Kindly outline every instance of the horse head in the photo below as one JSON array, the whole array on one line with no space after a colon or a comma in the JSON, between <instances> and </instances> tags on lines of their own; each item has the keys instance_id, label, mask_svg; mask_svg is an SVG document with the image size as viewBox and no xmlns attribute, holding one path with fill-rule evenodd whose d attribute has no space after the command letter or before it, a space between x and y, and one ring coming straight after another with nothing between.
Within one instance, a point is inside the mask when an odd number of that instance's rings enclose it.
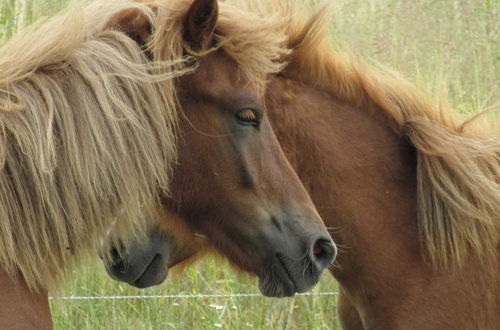
<instances>
[{"instance_id":1,"label":"horse head","mask_svg":"<svg viewBox=\"0 0 500 330\"><path fill-rule=\"evenodd\" d=\"M336 248L304 187L284 155L267 117L263 94L255 80L257 75L251 76L234 54L239 54L224 43L232 40L222 38L229 29L225 20L219 28L218 4L215 0L195 0L182 18L184 52L193 57L197 67L192 72L176 79L176 93L180 106L178 156L177 166L174 166L170 188L172 194L163 198L162 203L183 225L207 237L213 247L241 269L258 275L260 292L269 296L289 296L309 289L316 284L322 271L330 265L336 255ZM128 247L128 255L115 256L114 263L107 267L112 275L137 286L155 285L165 274L151 276L148 269L153 272L159 268L153 265L161 260L150 255L169 256L175 241L160 243L153 229L149 243ZM136 275L131 277L123 269L123 259L128 259L127 264L140 257L141 251L145 251L150 261L137 266L142 272L129 267ZM266 58L261 65L280 67L276 58ZM247 54L254 57L260 54Z\"/></svg>"}]
</instances>

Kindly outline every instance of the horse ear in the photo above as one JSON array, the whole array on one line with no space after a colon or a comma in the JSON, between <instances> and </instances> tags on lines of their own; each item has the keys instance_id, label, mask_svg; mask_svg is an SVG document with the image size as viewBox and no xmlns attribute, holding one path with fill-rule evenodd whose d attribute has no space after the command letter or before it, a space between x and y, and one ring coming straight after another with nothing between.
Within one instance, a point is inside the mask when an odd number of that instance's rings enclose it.
<instances>
[{"instance_id":1,"label":"horse ear","mask_svg":"<svg viewBox=\"0 0 500 330\"><path fill-rule=\"evenodd\" d=\"M184 39L191 49L195 51L201 51L206 50L212 45L215 27L218 17L218 5L217 0L195 0L188 11L184 24Z\"/></svg>"},{"instance_id":2,"label":"horse ear","mask_svg":"<svg viewBox=\"0 0 500 330\"><path fill-rule=\"evenodd\" d=\"M109 27L114 28L123 32L129 36L139 44L140 46L145 47L148 40L152 33L152 28L151 23L149 19L146 14L139 10L134 8L130 8L122 11L112 17L108 24Z\"/></svg>"}]
</instances>

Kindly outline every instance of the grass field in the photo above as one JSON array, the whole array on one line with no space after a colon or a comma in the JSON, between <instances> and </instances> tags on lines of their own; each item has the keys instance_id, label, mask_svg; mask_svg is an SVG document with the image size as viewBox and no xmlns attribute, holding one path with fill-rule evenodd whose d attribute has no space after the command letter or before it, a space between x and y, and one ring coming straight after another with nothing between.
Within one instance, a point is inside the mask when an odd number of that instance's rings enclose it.
<instances>
[{"instance_id":1,"label":"grass field","mask_svg":"<svg viewBox=\"0 0 500 330\"><path fill-rule=\"evenodd\" d=\"M369 62L382 64L400 71L430 94L437 95L442 91L448 92L450 103L460 112L468 112L486 107L500 101L500 0L413 0L337 0L337 16L332 25L332 39L349 47ZM242 329L248 328L293 329L338 329L335 312L336 298L332 296L302 296L288 299L274 299L259 297L127 300L51 301L56 329L162 329L166 328L193 329L213 328ZM62 296L71 295L99 296L104 295L152 295L208 293L256 293L256 279L237 274L226 264L209 260L199 263L180 276L171 278L163 286L144 290L137 290L110 280L96 260L87 262L86 268L74 272L67 284L58 294ZM57 11L66 1L62 0L50 1L0 0L0 44L20 28L38 17ZM315 291L336 291L336 282L326 274Z\"/></svg>"},{"instance_id":2,"label":"grass field","mask_svg":"<svg viewBox=\"0 0 500 330\"><path fill-rule=\"evenodd\" d=\"M213 328L240 329L261 328L284 329L295 328L322 329L335 329L336 325L335 308L336 296L300 296L288 299L276 299L260 297L205 298L185 299L142 299L71 301L63 300L52 301L52 308L57 329L162 329L166 328L187 329L208 329ZM109 279L100 264L89 263L90 267L75 272L73 277L59 295L97 296L110 295L187 295L201 293L229 294L234 293L257 293L256 279L245 275L237 274L223 261L207 260L191 268L185 273L172 276L163 286L142 290L136 289ZM331 292L337 290L336 284L330 276L324 276L320 284L314 292Z\"/></svg>"}]
</instances>

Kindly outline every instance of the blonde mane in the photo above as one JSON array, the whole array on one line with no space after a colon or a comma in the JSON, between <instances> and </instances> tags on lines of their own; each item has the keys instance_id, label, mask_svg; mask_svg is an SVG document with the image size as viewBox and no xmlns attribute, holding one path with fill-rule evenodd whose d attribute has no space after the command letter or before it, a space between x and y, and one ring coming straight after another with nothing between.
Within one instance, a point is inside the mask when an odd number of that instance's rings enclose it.
<instances>
[{"instance_id":1,"label":"blonde mane","mask_svg":"<svg viewBox=\"0 0 500 330\"><path fill-rule=\"evenodd\" d=\"M0 161L2 168L0 179L0 268L13 276L21 275L32 289L51 289L56 287L62 276L85 254L96 254L99 241L113 224L113 239L125 240L133 233L140 234L145 213L158 203L158 191L167 193L170 166L175 159L175 132L178 105L173 78L196 68L196 60L186 55L183 39L183 19L192 1L188 0L142 1L115 0L94 2L84 7L75 4L58 16L33 26L18 34L0 49ZM239 64L241 71L257 91L263 93L267 75L283 70L283 57L287 55L286 36L278 26L284 22L265 20L248 14L228 4L221 3L216 35L217 45L207 53L221 48ZM148 41L149 52L145 52L137 43L111 23L119 14L132 11L147 18L154 32ZM147 57L153 53L154 62Z\"/></svg>"},{"instance_id":2,"label":"blonde mane","mask_svg":"<svg viewBox=\"0 0 500 330\"><path fill-rule=\"evenodd\" d=\"M330 2L318 8L302 1L289 1L265 2L257 0L240 4L264 16L269 12L288 19L285 32L289 38L288 44L291 50L287 66L283 74L329 92L337 98L355 105L382 112L390 119L396 132L408 138L417 151L418 212L420 236L423 253L434 267L445 267L463 264L471 252L481 256L497 258L500 235L500 130L498 123L488 126L486 122L480 122L473 116L462 124L455 112L445 106L435 107L424 94L394 72L371 69L347 51L341 53L333 49L327 33L332 16L333 8Z\"/></svg>"},{"instance_id":3,"label":"blonde mane","mask_svg":"<svg viewBox=\"0 0 500 330\"><path fill-rule=\"evenodd\" d=\"M284 31L284 25L288 22L283 19L270 19L262 17L225 2L219 2L219 15L215 30L215 46L209 50L201 52L189 51L189 47L182 38L183 32L183 19L193 0L181 0L169 1L154 1L154 4L159 18L149 45L156 59L167 61L181 58L187 48L189 55L195 56L202 55L221 49L237 62L241 73L248 79L250 84L258 93L263 95L269 74L281 72L286 64L283 60L289 53L287 46L287 37Z\"/></svg>"},{"instance_id":4,"label":"blonde mane","mask_svg":"<svg viewBox=\"0 0 500 330\"><path fill-rule=\"evenodd\" d=\"M32 289L50 289L55 287L65 272L85 253L96 253L97 244L120 213L115 232L123 238L140 228L144 213L156 204L159 190L167 191L170 167L175 157L174 129L176 121L176 107L169 95L168 85L164 80L173 76L175 71L165 72L161 75L153 74L159 68L149 62L137 43L123 33L112 29L106 24L114 15L127 8L137 8L153 21L153 13L148 7L129 1L108 1L94 4L83 9L77 6L72 7L63 14L29 28L16 36L0 49L0 159L2 170L0 177L0 268L13 276L21 275Z\"/></svg>"}]
</instances>

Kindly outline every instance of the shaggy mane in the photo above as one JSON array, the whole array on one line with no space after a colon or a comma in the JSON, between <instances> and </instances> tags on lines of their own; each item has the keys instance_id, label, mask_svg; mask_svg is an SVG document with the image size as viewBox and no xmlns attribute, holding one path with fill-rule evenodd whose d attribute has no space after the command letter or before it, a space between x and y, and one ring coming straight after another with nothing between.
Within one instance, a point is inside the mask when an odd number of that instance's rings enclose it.
<instances>
[{"instance_id":1,"label":"shaggy mane","mask_svg":"<svg viewBox=\"0 0 500 330\"><path fill-rule=\"evenodd\" d=\"M286 63L282 60L290 53L287 44L288 37L284 32L284 27L287 21L283 19L270 19L260 16L228 3L219 1L219 15L215 30L215 46L206 51L200 52L191 51L182 38L184 25L183 19L193 0L160 0L153 2L159 18L153 36L150 41L149 46L155 58L164 61L175 60L182 57L185 52L192 56L201 56L221 49L237 62L240 72L249 80L249 84L261 95L263 94L270 74L278 73L283 70Z\"/></svg>"},{"instance_id":2,"label":"shaggy mane","mask_svg":"<svg viewBox=\"0 0 500 330\"><path fill-rule=\"evenodd\" d=\"M167 193L170 166L175 160L175 131L178 105L173 77L187 73L196 68L196 52L191 52L183 40L184 19L192 0L161 0L155 1L101 0L84 7L76 2L60 15L44 22L36 24L17 35L0 49L0 222L0 267L12 276L21 275L32 289L55 289L62 276L84 254L96 254L100 240L113 225L111 244L140 234L145 213L156 208L159 192ZM284 20L267 20L222 2L216 30L216 46L205 53L222 49L239 64L240 69L258 93L263 93L268 74L280 72L284 67L283 58L289 53L283 28ZM131 11L147 18L152 28L152 34L145 45L140 45L112 24L114 18Z\"/></svg>"},{"instance_id":3,"label":"shaggy mane","mask_svg":"<svg viewBox=\"0 0 500 330\"><path fill-rule=\"evenodd\" d=\"M283 74L328 92L343 101L375 111L382 111L393 124L394 130L411 141L417 152L418 215L421 244L424 255L435 268L462 264L471 252L481 256L497 258L500 235L500 125L477 121L478 114L461 122L454 111L445 106L437 107L430 102L427 96L397 74L388 70L375 70L370 68L346 50L342 53L333 49L328 33L328 28L333 16L333 7L331 1L319 7L296 0L263 2L264 1L243 1L241 5L263 16L273 12L278 17L286 17L288 21L285 27L291 53Z\"/></svg>"},{"instance_id":4,"label":"shaggy mane","mask_svg":"<svg viewBox=\"0 0 500 330\"><path fill-rule=\"evenodd\" d=\"M0 49L0 218L0 267L12 276L21 275L31 289L51 289L56 287L62 276L85 253L95 253L99 242L118 215L116 236L124 239L142 227L138 220L157 203L158 190L167 191L170 167L175 158L174 128L176 123L176 104L170 96L173 88L164 80L174 76L175 72L166 68L161 74L152 74L165 65L150 63L138 44L122 32L114 30L106 25L114 15L127 8L136 8L153 22L155 17L149 7L130 1L102 1L86 7L72 6L64 13L45 22L39 23L20 33Z\"/></svg>"}]
</instances>

